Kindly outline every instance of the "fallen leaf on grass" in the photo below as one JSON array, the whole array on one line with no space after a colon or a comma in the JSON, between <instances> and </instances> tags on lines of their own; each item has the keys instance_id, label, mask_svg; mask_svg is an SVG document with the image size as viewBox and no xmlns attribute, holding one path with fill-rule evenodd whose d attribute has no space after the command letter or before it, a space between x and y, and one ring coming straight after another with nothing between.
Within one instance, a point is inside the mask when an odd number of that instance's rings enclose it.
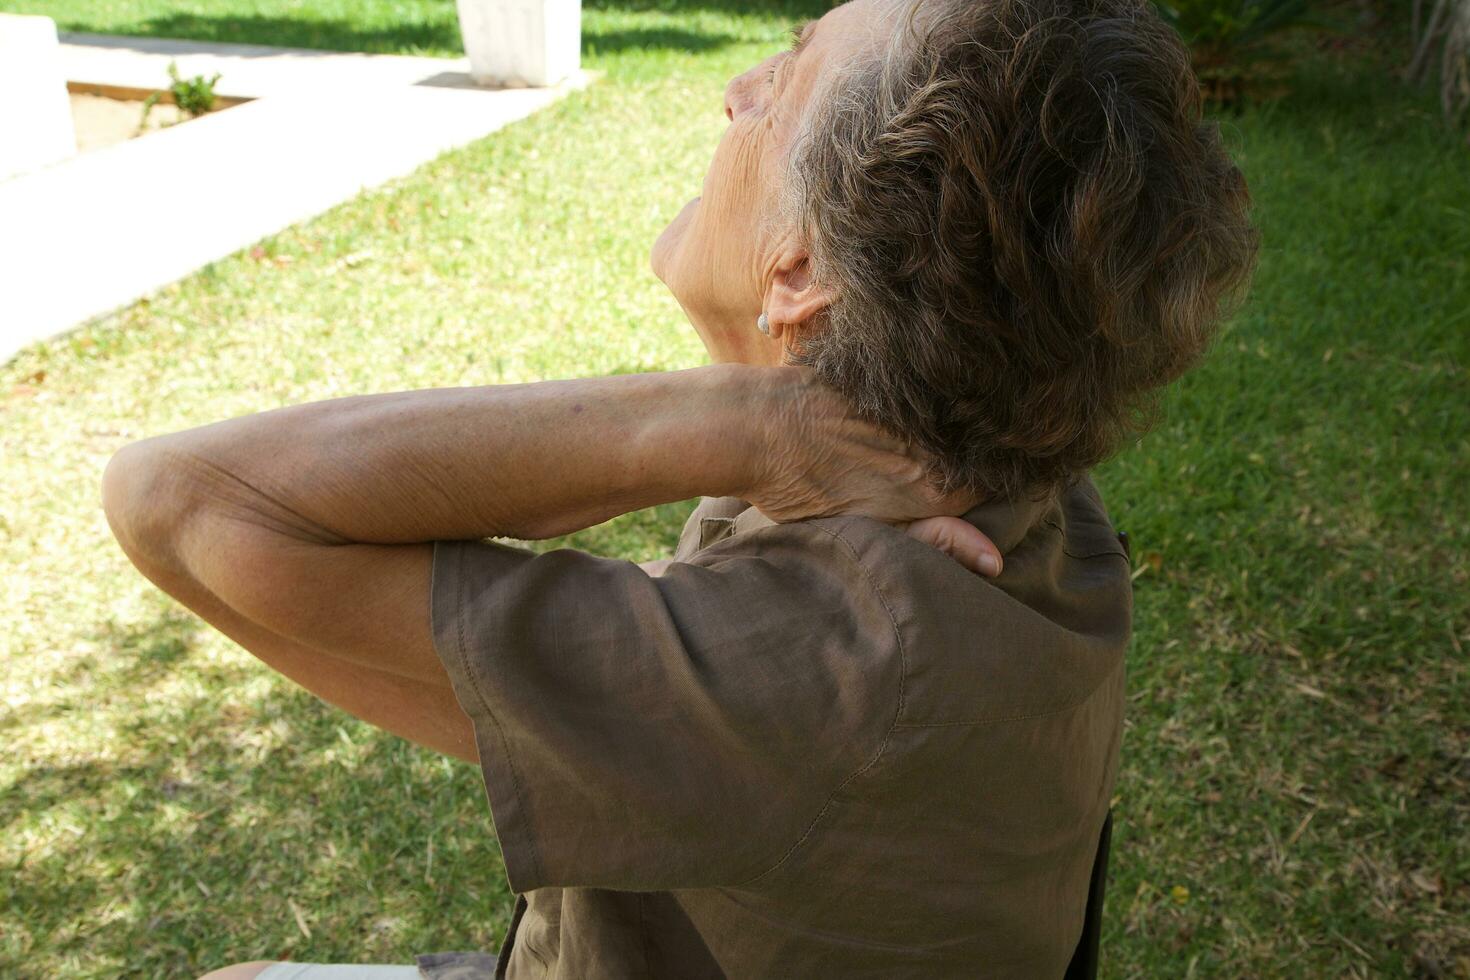
<instances>
[{"instance_id":1,"label":"fallen leaf on grass","mask_svg":"<svg viewBox=\"0 0 1470 980\"><path fill-rule=\"evenodd\" d=\"M312 935L302 911L294 901L288 898L287 902L290 909L300 930L306 939L310 940Z\"/></svg>"},{"instance_id":2,"label":"fallen leaf on grass","mask_svg":"<svg viewBox=\"0 0 1470 980\"><path fill-rule=\"evenodd\" d=\"M1440 884L1437 878L1427 875L1421 871L1413 871L1409 877L1413 884L1421 890L1429 894L1439 894L1441 890Z\"/></svg>"}]
</instances>

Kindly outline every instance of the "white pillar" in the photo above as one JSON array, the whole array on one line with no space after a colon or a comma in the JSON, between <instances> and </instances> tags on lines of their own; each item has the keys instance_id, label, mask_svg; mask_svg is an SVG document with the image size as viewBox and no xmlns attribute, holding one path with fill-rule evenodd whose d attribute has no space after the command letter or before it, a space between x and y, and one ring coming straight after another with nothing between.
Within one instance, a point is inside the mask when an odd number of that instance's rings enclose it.
<instances>
[{"instance_id":1,"label":"white pillar","mask_svg":"<svg viewBox=\"0 0 1470 980\"><path fill-rule=\"evenodd\" d=\"M62 160L77 153L69 100L54 21L49 17L0 14L0 180Z\"/></svg>"},{"instance_id":2,"label":"white pillar","mask_svg":"<svg viewBox=\"0 0 1470 980\"><path fill-rule=\"evenodd\" d=\"M580 55L580 0L457 0L459 19L473 79L479 84L514 86L552 86L578 71Z\"/></svg>"}]
</instances>

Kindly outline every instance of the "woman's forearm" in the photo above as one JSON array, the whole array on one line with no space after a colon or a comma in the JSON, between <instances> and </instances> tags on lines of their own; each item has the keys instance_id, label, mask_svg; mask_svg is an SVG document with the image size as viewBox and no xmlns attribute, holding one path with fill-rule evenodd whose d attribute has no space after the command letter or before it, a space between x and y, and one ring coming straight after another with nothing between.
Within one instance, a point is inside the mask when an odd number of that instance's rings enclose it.
<instances>
[{"instance_id":1,"label":"woman's forearm","mask_svg":"<svg viewBox=\"0 0 1470 980\"><path fill-rule=\"evenodd\" d=\"M671 373L507 386L439 389L345 398L280 409L152 439L128 447L110 464L105 486L110 512L127 508L142 518L128 523L137 538L186 539L190 521L204 512L266 524L306 541L388 544L503 535L532 539L566 533L641 507L701 495L738 494L745 490L757 448L755 400L768 373L757 369L717 366Z\"/></svg>"}]
</instances>

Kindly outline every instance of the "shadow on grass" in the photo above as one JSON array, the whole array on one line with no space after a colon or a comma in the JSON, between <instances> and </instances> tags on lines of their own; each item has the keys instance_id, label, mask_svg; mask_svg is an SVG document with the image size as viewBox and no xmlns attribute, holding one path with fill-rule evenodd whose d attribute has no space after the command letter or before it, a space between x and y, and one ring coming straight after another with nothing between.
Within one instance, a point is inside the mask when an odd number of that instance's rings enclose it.
<instances>
[{"instance_id":1,"label":"shadow on grass","mask_svg":"<svg viewBox=\"0 0 1470 980\"><path fill-rule=\"evenodd\" d=\"M392 25L368 26L343 20L246 15L216 15L180 13L149 19L127 29L127 36L199 42L199 50L220 43L294 48L330 52L358 52L391 54L418 53L456 57L463 51L458 23L451 8L448 15L429 20L400 22ZM584 22L581 41L583 53L590 56L642 50L672 50L698 53L725 46L739 39L727 33L666 26L601 30L597 24ZM86 32L87 26L72 24L69 29Z\"/></svg>"},{"instance_id":2,"label":"shadow on grass","mask_svg":"<svg viewBox=\"0 0 1470 980\"><path fill-rule=\"evenodd\" d=\"M51 677L59 695L49 701L37 701L0 713L0 732L37 724L66 714L87 710L90 704L107 697L109 692L150 684L177 667L185 659L202 624L180 607L170 605L155 620L142 626L120 625L110 619L92 636L96 646L105 652L100 660L96 653L77 656ZM63 693L79 686L83 688L83 695ZM100 690L98 684L101 678L105 690Z\"/></svg>"},{"instance_id":3,"label":"shadow on grass","mask_svg":"<svg viewBox=\"0 0 1470 980\"><path fill-rule=\"evenodd\" d=\"M120 29L128 36L348 52L458 56L463 50L455 4L444 0L431 3L412 4L390 24L330 18L181 12L150 18ZM589 15L582 22L582 47L584 54L611 54L639 50L707 51L739 40L728 33L671 26L602 30L597 21L604 15L613 18L642 14L675 16L708 13L737 18L774 17L796 22L819 17L834 4L820 0L591 0L583 5ZM105 32L85 19L73 17L61 21L65 31L107 33L120 30L113 26Z\"/></svg>"},{"instance_id":4,"label":"shadow on grass","mask_svg":"<svg viewBox=\"0 0 1470 980\"><path fill-rule=\"evenodd\" d=\"M427 21L406 21L390 25L368 26L343 20L246 15L217 15L180 13L151 18L126 28L128 36L196 41L211 44L223 43L300 48L326 51L401 54L407 52L456 52L461 46L458 25L451 10L448 17ZM73 24L67 29L85 31L87 27Z\"/></svg>"},{"instance_id":5,"label":"shadow on grass","mask_svg":"<svg viewBox=\"0 0 1470 980\"><path fill-rule=\"evenodd\" d=\"M838 5L837 0L749 0L584 0L583 9L616 13L637 13L652 12L679 15L703 12L717 13L735 16L783 17L793 19L817 18L831 8Z\"/></svg>"},{"instance_id":6,"label":"shadow on grass","mask_svg":"<svg viewBox=\"0 0 1470 980\"><path fill-rule=\"evenodd\" d=\"M0 882L0 976L191 976L232 961L259 958L408 961L413 953L446 948L494 949L503 930L509 897L478 775L472 767L448 761L360 723L283 682L261 685L262 669L242 659L227 664L194 655L202 624L171 606L142 628L107 628L113 640L92 666L73 672L76 682L95 689L95 728L79 713L76 753L54 752L0 790L0 827L20 854ZM111 741L85 743L86 731L111 732Z\"/></svg>"},{"instance_id":7,"label":"shadow on grass","mask_svg":"<svg viewBox=\"0 0 1470 980\"><path fill-rule=\"evenodd\" d=\"M162 609L157 617L149 623L120 625L114 620L108 620L96 634L96 640L102 648L108 651L109 665L108 684L121 688L150 683L176 668L187 659L204 624L179 606L171 604ZM75 665L67 680L77 680L95 668L95 658L87 658Z\"/></svg>"},{"instance_id":8,"label":"shadow on grass","mask_svg":"<svg viewBox=\"0 0 1470 980\"><path fill-rule=\"evenodd\" d=\"M700 32L668 27L599 31L584 24L582 35L582 50L584 55L591 56L642 50L679 50L694 53L712 50L737 42L737 38L726 33Z\"/></svg>"}]
</instances>

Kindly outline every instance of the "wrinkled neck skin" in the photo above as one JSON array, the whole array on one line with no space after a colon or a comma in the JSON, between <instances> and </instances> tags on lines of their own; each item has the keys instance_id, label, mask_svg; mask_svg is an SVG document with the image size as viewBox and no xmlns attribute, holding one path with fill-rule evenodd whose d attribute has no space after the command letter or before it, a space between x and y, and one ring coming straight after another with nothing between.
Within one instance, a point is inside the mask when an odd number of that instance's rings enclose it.
<instances>
[{"instance_id":1,"label":"wrinkled neck skin","mask_svg":"<svg viewBox=\"0 0 1470 980\"><path fill-rule=\"evenodd\" d=\"M784 362L783 342L760 332L757 326L769 282L773 243L768 216L751 216L751 208L765 209L765 203L746 182L770 180L767 166L755 167L750 157L762 150L748 132L731 125L704 185L704 194L687 204L654 245L653 267L668 286L715 363L774 365ZM720 167L722 156L735 158L735 163ZM725 172L731 165L739 168L733 174Z\"/></svg>"}]
</instances>

